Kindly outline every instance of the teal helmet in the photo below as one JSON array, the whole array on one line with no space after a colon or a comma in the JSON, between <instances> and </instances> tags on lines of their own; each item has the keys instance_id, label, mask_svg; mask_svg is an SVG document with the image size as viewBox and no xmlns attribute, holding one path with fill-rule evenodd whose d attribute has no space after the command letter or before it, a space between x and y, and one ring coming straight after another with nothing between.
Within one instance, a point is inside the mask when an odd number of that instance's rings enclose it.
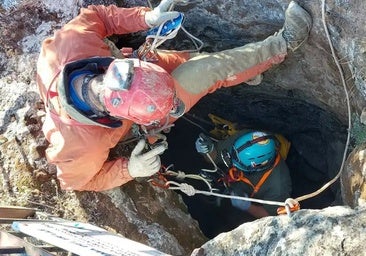
<instances>
[{"instance_id":1,"label":"teal helmet","mask_svg":"<svg viewBox=\"0 0 366 256\"><path fill-rule=\"evenodd\" d=\"M234 143L231 150L232 164L234 166L240 170L248 172L259 171L265 170L272 166L275 160L276 156L276 140L275 136L268 134L264 132L254 131L245 134L238 138Z\"/></svg>"}]
</instances>

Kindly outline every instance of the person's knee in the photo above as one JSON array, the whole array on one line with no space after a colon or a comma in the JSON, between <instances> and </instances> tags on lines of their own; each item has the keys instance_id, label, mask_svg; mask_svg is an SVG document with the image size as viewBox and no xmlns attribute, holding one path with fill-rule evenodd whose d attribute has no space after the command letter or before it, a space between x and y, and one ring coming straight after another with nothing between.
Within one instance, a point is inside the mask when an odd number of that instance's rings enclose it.
<instances>
[{"instance_id":1,"label":"person's knee","mask_svg":"<svg viewBox=\"0 0 366 256\"><path fill-rule=\"evenodd\" d=\"M194 94L199 94L203 92L208 90L214 82L212 79L212 73L206 68L208 67L206 61L202 61L190 60L176 68L172 73L173 78L188 92Z\"/></svg>"}]
</instances>

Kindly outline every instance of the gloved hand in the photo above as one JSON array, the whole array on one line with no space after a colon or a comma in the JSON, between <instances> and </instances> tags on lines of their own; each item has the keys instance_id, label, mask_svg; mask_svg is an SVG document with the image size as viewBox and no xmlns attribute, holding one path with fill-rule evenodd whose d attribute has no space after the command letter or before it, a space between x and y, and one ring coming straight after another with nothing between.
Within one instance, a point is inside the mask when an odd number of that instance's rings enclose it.
<instances>
[{"instance_id":1,"label":"gloved hand","mask_svg":"<svg viewBox=\"0 0 366 256\"><path fill-rule=\"evenodd\" d=\"M131 153L131 156L128 163L128 169L129 173L133 178L140 177L148 177L154 174L160 170L161 164L159 155L163 153L167 148L167 146L162 144L151 150L147 152L143 153L142 152L144 149L146 144L145 140L141 139L137 144Z\"/></svg>"},{"instance_id":2,"label":"gloved hand","mask_svg":"<svg viewBox=\"0 0 366 256\"><path fill-rule=\"evenodd\" d=\"M176 18L179 16L179 12L175 11L168 11L170 7L175 0L162 0L160 4L151 11L146 12L145 17L145 21L147 25L151 28L158 26L169 20Z\"/></svg>"},{"instance_id":3,"label":"gloved hand","mask_svg":"<svg viewBox=\"0 0 366 256\"><path fill-rule=\"evenodd\" d=\"M198 153L201 153L206 154L212 152L213 148L214 148L214 144L212 140L207 136L202 133L201 133L195 143L195 146Z\"/></svg>"},{"instance_id":4,"label":"gloved hand","mask_svg":"<svg viewBox=\"0 0 366 256\"><path fill-rule=\"evenodd\" d=\"M251 205L251 202L249 201L237 199L230 199L233 207L237 208L238 209L243 211L247 211ZM244 197L248 197L248 195L246 194L244 194ZM234 192L233 194L232 192L231 195L235 196Z\"/></svg>"}]
</instances>

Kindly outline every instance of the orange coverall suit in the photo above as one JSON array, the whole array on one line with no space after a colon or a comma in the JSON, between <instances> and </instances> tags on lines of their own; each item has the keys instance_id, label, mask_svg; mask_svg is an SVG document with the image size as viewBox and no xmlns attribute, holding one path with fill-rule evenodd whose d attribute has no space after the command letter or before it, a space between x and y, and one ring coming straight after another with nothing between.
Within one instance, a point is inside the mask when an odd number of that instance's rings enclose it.
<instances>
[{"instance_id":1,"label":"orange coverall suit","mask_svg":"<svg viewBox=\"0 0 366 256\"><path fill-rule=\"evenodd\" d=\"M132 125L131 121L123 119L123 126L116 128L110 128L100 125L91 125L79 120L72 119L65 109L61 107L57 85L57 81L64 66L69 62L94 57L103 57L112 56L109 48L102 39L113 34L126 34L148 29L144 19L145 13L151 9L143 7L125 8L119 8L113 5L109 6L96 6L92 5L87 8L82 8L80 14L43 42L37 65L37 83L39 87L41 97L46 104L47 113L43 127L43 131L50 144L46 152L48 162L57 165L57 175L62 189L69 190L82 190L101 191L122 185L133 179L129 174L127 167L128 157L122 156L114 161L107 161L109 151L123 138L127 135ZM273 65L283 61L287 53L286 41L279 35L274 35L261 42L250 44L240 47L215 53L207 53L191 54L174 51L160 51L158 64L173 76L178 97L185 103L186 112L204 96L215 91L219 88L233 86L251 79L268 69Z\"/></svg>"}]
</instances>

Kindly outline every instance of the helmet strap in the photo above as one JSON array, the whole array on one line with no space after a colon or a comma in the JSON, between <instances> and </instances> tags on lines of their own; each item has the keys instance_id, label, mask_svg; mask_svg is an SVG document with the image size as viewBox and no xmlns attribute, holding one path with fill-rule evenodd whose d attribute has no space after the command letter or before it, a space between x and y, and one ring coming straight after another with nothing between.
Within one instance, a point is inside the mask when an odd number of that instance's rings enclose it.
<instances>
[{"instance_id":1,"label":"helmet strap","mask_svg":"<svg viewBox=\"0 0 366 256\"><path fill-rule=\"evenodd\" d=\"M220 155L226 167L231 168L233 165L232 161L232 157L230 153L227 149L223 149L220 153Z\"/></svg>"},{"instance_id":2,"label":"helmet strap","mask_svg":"<svg viewBox=\"0 0 366 256\"><path fill-rule=\"evenodd\" d=\"M278 154L278 145L277 147L278 142L277 138L273 135L268 135L262 136L251 140L245 143L236 149L233 148L231 149L237 151L235 152L231 151L231 157L237 158L236 161L240 161L241 162L238 158L238 154L245 149L255 144L265 140L270 139L274 140L276 145L275 149L276 151L275 157L267 162L266 164L254 166L246 166L245 164L245 172L258 172L266 170L273 167L274 163L275 163L276 157ZM242 165L244 166L243 162Z\"/></svg>"},{"instance_id":3,"label":"helmet strap","mask_svg":"<svg viewBox=\"0 0 366 256\"><path fill-rule=\"evenodd\" d=\"M238 154L245 149L255 144L268 139L273 139L275 142L276 140L275 136L271 135L264 135L266 136L262 136L246 142L246 143L236 149L236 150Z\"/></svg>"},{"instance_id":4,"label":"helmet strap","mask_svg":"<svg viewBox=\"0 0 366 256\"><path fill-rule=\"evenodd\" d=\"M256 167L250 166L246 166L246 169L242 171L249 172L259 172L267 170L273 168L273 167L275 164L278 154L277 152L275 156L275 157L266 163L267 164L262 165L254 166Z\"/></svg>"},{"instance_id":5,"label":"helmet strap","mask_svg":"<svg viewBox=\"0 0 366 256\"><path fill-rule=\"evenodd\" d=\"M172 116L174 118L178 118L184 115L186 108L185 104L181 99L176 97L174 100L174 104L175 104L174 108L175 109L170 112L170 116Z\"/></svg>"}]
</instances>

